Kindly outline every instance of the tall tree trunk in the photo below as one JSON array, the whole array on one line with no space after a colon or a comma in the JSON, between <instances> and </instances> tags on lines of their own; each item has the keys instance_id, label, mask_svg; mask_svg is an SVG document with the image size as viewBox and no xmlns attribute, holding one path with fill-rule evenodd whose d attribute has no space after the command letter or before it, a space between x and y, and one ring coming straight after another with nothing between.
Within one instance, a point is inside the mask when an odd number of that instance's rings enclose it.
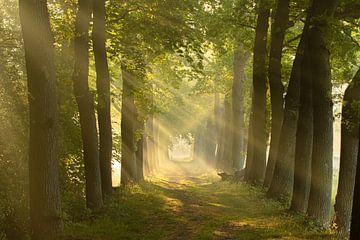
<instances>
[{"instance_id":1,"label":"tall tree trunk","mask_svg":"<svg viewBox=\"0 0 360 240\"><path fill-rule=\"evenodd\" d=\"M333 114L331 73L330 62L330 53L327 42L327 35L330 25L329 18L332 18L337 4L337 0L325 1L319 0L314 2L312 7L314 13L313 17L310 21L312 26L309 30L308 50L310 54L310 60L311 64L310 68L312 80L313 94L313 110L314 132L313 137L311 187L307 213L322 225L328 226L330 221L333 166Z\"/></svg>"},{"instance_id":2,"label":"tall tree trunk","mask_svg":"<svg viewBox=\"0 0 360 240\"><path fill-rule=\"evenodd\" d=\"M351 221L350 240L356 240L360 238L360 140L359 142L357 160L356 174L355 181L354 192L353 203ZM359 137L360 135L360 130L359 132Z\"/></svg>"},{"instance_id":3,"label":"tall tree trunk","mask_svg":"<svg viewBox=\"0 0 360 240\"><path fill-rule=\"evenodd\" d=\"M137 182L143 181L144 179L144 132L144 124L142 121L138 121L137 127L137 131L140 131L135 135L141 134L141 135L138 140L137 138L136 145L136 156L137 174Z\"/></svg>"},{"instance_id":4,"label":"tall tree trunk","mask_svg":"<svg viewBox=\"0 0 360 240\"><path fill-rule=\"evenodd\" d=\"M270 148L267 166L264 183L264 187L269 187L273 177L276 162L278 154L278 147L283 118L284 110L283 106L284 102L283 96L285 90L282 81L282 63L281 65L285 33L289 23L289 6L290 0L278 0L276 9L274 22L271 31L271 44L270 51L269 70L268 68L270 86L272 118L271 123L271 137ZM269 192L276 194L274 188L270 188ZM274 184L278 178L275 178Z\"/></svg>"},{"instance_id":5,"label":"tall tree trunk","mask_svg":"<svg viewBox=\"0 0 360 240\"><path fill-rule=\"evenodd\" d=\"M79 0L79 9L76 17L75 42L75 61L73 77L74 85L74 91L79 110L81 131L83 144L86 184L86 201L89 208L94 210L102 207L103 203L102 196L101 181L98 146L98 136L97 131L93 97L89 90L88 82L89 66L89 27L91 19L91 1L87 0Z\"/></svg>"},{"instance_id":6,"label":"tall tree trunk","mask_svg":"<svg viewBox=\"0 0 360 240\"><path fill-rule=\"evenodd\" d=\"M53 44L54 42L50 28L49 17L46 0L20 0L19 4L20 18L24 43L29 99L30 114L29 163L30 210L31 230L31 239L36 240L56 240L61 238L63 229L62 227L59 186L58 153L58 121L55 66L54 61Z\"/></svg>"},{"instance_id":7,"label":"tall tree trunk","mask_svg":"<svg viewBox=\"0 0 360 240\"><path fill-rule=\"evenodd\" d=\"M153 118L154 117L150 116L147 122L146 128L147 138L147 157L146 161L147 165L148 173L149 174L153 173L154 169L155 150L155 146L153 132L154 134L153 127Z\"/></svg>"},{"instance_id":8,"label":"tall tree trunk","mask_svg":"<svg viewBox=\"0 0 360 240\"><path fill-rule=\"evenodd\" d=\"M305 26L303 32L303 38L305 35L306 41L304 44L304 53L301 65L300 96L300 103L298 123L297 128L295 157L294 176L293 196L292 199L291 208L293 211L305 213L307 209L311 180L311 163L312 155L313 133L313 129L312 90L313 92L311 73L310 71L311 67L311 63L309 57L309 50L307 46L307 26Z\"/></svg>"},{"instance_id":9,"label":"tall tree trunk","mask_svg":"<svg viewBox=\"0 0 360 240\"><path fill-rule=\"evenodd\" d=\"M234 74L232 90L232 126L233 132L232 155L232 160L233 164L232 168L235 170L240 170L244 168L245 155L243 151L244 147L245 124L244 115L244 97L245 91L244 87L245 77L245 65L248 57L243 45L239 43L239 45L234 51Z\"/></svg>"},{"instance_id":10,"label":"tall tree trunk","mask_svg":"<svg viewBox=\"0 0 360 240\"><path fill-rule=\"evenodd\" d=\"M105 0L94 0L93 4L94 10L93 44L95 60L96 74L96 83L98 95L98 102L97 109L98 115L99 135L100 139L99 144L99 156L101 176L102 190L103 197L111 195L112 191L112 171L111 167L112 153L112 137L111 116L110 107L111 109L110 98L110 80L106 50L105 41L106 41L105 32Z\"/></svg>"},{"instance_id":11,"label":"tall tree trunk","mask_svg":"<svg viewBox=\"0 0 360 240\"><path fill-rule=\"evenodd\" d=\"M224 169L224 154L226 146L226 124L225 126L226 120L225 108L224 105L226 104L222 103L224 104L220 104L219 109L220 129L220 135L218 141L218 145L217 162L217 169L223 171Z\"/></svg>"},{"instance_id":12,"label":"tall tree trunk","mask_svg":"<svg viewBox=\"0 0 360 240\"><path fill-rule=\"evenodd\" d=\"M217 92L215 92L214 97L214 118L215 130L216 150L214 164L215 169L218 169L219 158L221 150L220 152L220 150L222 138L222 122L221 109L219 93Z\"/></svg>"},{"instance_id":13,"label":"tall tree trunk","mask_svg":"<svg viewBox=\"0 0 360 240\"><path fill-rule=\"evenodd\" d=\"M126 71L123 71L123 80L122 99L121 122L121 152L122 156L121 165L121 185L127 185L131 182L136 181L137 177L137 168L135 156L135 120L136 122L135 115L134 88L134 84L135 78L131 74Z\"/></svg>"},{"instance_id":14,"label":"tall tree trunk","mask_svg":"<svg viewBox=\"0 0 360 240\"><path fill-rule=\"evenodd\" d=\"M252 122L252 135L253 161L249 180L253 182L258 182L263 181L266 167L267 132L266 134L266 104L267 78L266 69L267 47L267 36L269 24L269 18L270 12L267 0L259 0L258 15L254 50L253 77L253 93L252 116L251 118Z\"/></svg>"},{"instance_id":15,"label":"tall tree trunk","mask_svg":"<svg viewBox=\"0 0 360 240\"><path fill-rule=\"evenodd\" d=\"M210 166L214 166L215 160L216 139L215 134L215 120L214 115L210 115L207 120L206 129L206 133L205 131L206 137L205 139L206 143L206 161L209 167Z\"/></svg>"},{"instance_id":16,"label":"tall tree trunk","mask_svg":"<svg viewBox=\"0 0 360 240\"><path fill-rule=\"evenodd\" d=\"M359 142L359 119L353 114L356 112L353 108L355 103L360 101L360 69L359 69L353 80L348 87L345 92L343 103L341 130L341 142L340 167L339 180L335 206L335 221L337 225L339 233L346 236L350 228L351 212L355 180Z\"/></svg>"},{"instance_id":17,"label":"tall tree trunk","mask_svg":"<svg viewBox=\"0 0 360 240\"><path fill-rule=\"evenodd\" d=\"M224 111L225 119L224 117L225 123L224 121L225 131L224 139L223 160L222 158L223 164L223 170L228 173L230 173L234 170L232 168L233 166L231 154L232 154L232 146L233 142L232 138L233 134L232 123L232 110L230 100L228 97L225 97L224 105L225 113Z\"/></svg>"},{"instance_id":18,"label":"tall tree trunk","mask_svg":"<svg viewBox=\"0 0 360 240\"><path fill-rule=\"evenodd\" d=\"M249 126L248 130L247 143L247 148L246 161L245 174L244 178L247 182L251 182L251 175L253 164L253 150L254 152L253 144L254 146L253 139L253 135L252 130L253 132L252 121L253 115L254 114L250 113Z\"/></svg>"},{"instance_id":19,"label":"tall tree trunk","mask_svg":"<svg viewBox=\"0 0 360 240\"><path fill-rule=\"evenodd\" d=\"M300 90L301 67L303 58L304 46L306 35L307 34L303 33L299 44L293 65L288 88L285 100L285 106L282 126L281 129L278 146L277 157L275 164L274 173L268 193L269 196L279 198L287 197L292 195L294 180L295 154L296 140L297 124L299 112Z\"/></svg>"}]
</instances>

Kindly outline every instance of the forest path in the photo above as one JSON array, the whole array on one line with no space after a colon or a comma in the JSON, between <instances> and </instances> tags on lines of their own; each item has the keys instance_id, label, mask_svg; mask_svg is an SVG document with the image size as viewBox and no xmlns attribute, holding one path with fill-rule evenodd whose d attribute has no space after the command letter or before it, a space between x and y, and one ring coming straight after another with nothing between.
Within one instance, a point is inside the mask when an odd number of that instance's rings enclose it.
<instances>
[{"instance_id":1,"label":"forest path","mask_svg":"<svg viewBox=\"0 0 360 240\"><path fill-rule=\"evenodd\" d=\"M335 239L328 234L312 228L304 218L288 214L283 206L277 202L267 199L263 190L243 183L235 184L220 181L215 172L198 163L174 162L165 165L156 176L150 177L147 183L135 186L119 194L119 200L115 199L99 218L68 225L67 229L68 239L77 240L110 240L127 239L148 240L185 240L212 239L217 240L238 239Z\"/></svg>"}]
</instances>

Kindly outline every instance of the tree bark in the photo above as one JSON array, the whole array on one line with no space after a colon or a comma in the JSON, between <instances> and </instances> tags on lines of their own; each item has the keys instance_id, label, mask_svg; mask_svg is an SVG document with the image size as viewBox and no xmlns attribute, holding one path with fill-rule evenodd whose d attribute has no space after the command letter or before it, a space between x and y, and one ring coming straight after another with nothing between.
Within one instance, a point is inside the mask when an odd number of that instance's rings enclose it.
<instances>
[{"instance_id":1,"label":"tree bark","mask_svg":"<svg viewBox=\"0 0 360 240\"><path fill-rule=\"evenodd\" d=\"M295 154L296 140L297 124L299 112L300 90L301 66L303 57L304 45L306 34L303 33L299 44L293 65L288 88L285 100L285 106L282 126L281 129L278 146L277 157L275 164L274 173L268 193L269 197L282 198L292 195L294 180L294 172Z\"/></svg>"},{"instance_id":2,"label":"tree bark","mask_svg":"<svg viewBox=\"0 0 360 240\"><path fill-rule=\"evenodd\" d=\"M97 114L98 112L99 140L99 156L101 176L102 190L103 197L112 195L112 170L111 166L112 154L112 138L110 92L110 79L108 65L105 42L106 41L105 32L105 0L94 0L93 6L94 8L93 44L95 60L96 74L96 82L98 97Z\"/></svg>"},{"instance_id":3,"label":"tree bark","mask_svg":"<svg viewBox=\"0 0 360 240\"><path fill-rule=\"evenodd\" d=\"M61 239L63 228L61 217L59 182L58 143L58 119L56 85L56 78L53 47L54 42L50 26L48 9L46 0L19 0L20 19L24 43L28 89L29 93L30 132L29 143L29 171L30 205L31 239L36 240L56 240Z\"/></svg>"},{"instance_id":4,"label":"tree bark","mask_svg":"<svg viewBox=\"0 0 360 240\"><path fill-rule=\"evenodd\" d=\"M253 76L253 88L252 119L252 143L253 153L252 166L250 170L249 180L252 182L261 182L264 178L266 166L267 133L266 132L266 102L267 80L266 68L267 48L267 36L269 24L269 18L270 12L268 4L266 0L260 0L259 4L254 51Z\"/></svg>"},{"instance_id":5,"label":"tree bark","mask_svg":"<svg viewBox=\"0 0 360 240\"><path fill-rule=\"evenodd\" d=\"M271 123L271 137L270 148L267 166L264 183L264 187L269 187L273 177L276 162L278 154L278 147L284 112L284 87L282 81L282 76L281 72L282 68L282 63L281 65L285 34L289 21L289 0L279 0L276 9L274 22L271 31L271 44L270 51L269 70L268 68L270 86L272 118ZM275 193L274 188L270 188L269 192ZM275 177L275 182L278 180Z\"/></svg>"},{"instance_id":6,"label":"tree bark","mask_svg":"<svg viewBox=\"0 0 360 240\"><path fill-rule=\"evenodd\" d=\"M132 182L136 181L137 177L137 168L135 156L135 135L134 137L135 129L135 113L134 90L134 84L135 78L131 74L126 71L123 71L123 80L122 99L121 122L121 152L122 156L121 165L121 184L125 186Z\"/></svg>"},{"instance_id":7,"label":"tree bark","mask_svg":"<svg viewBox=\"0 0 360 240\"><path fill-rule=\"evenodd\" d=\"M221 151L222 143L222 117L220 101L219 93L217 92L215 92L214 97L214 110L215 128L216 148L215 158L215 162L214 165L217 170L219 167Z\"/></svg>"},{"instance_id":8,"label":"tree bark","mask_svg":"<svg viewBox=\"0 0 360 240\"><path fill-rule=\"evenodd\" d=\"M331 73L330 60L330 53L327 42L327 33L330 27L329 19L333 17L337 4L337 0L328 1L320 0L314 1L312 6L314 13L309 30L309 34L308 49L310 54L311 68L310 68L312 80L313 94L313 116L314 126L311 173L311 186L307 213L323 226L328 227L330 223L331 200L333 168L333 113Z\"/></svg>"},{"instance_id":9,"label":"tree bark","mask_svg":"<svg viewBox=\"0 0 360 240\"><path fill-rule=\"evenodd\" d=\"M230 173L233 171L232 152L233 137L232 118L232 108L230 100L227 96L224 102L224 116L225 116L224 120L225 120L224 124L225 130L224 128L225 133L224 138L224 146L223 151L224 151L222 159L223 163L223 170L228 173Z\"/></svg>"},{"instance_id":10,"label":"tree bark","mask_svg":"<svg viewBox=\"0 0 360 240\"><path fill-rule=\"evenodd\" d=\"M75 97L78 105L83 146L85 167L86 187L86 197L87 207L93 210L99 209L103 206L100 169L98 146L98 136L97 131L93 97L89 90L88 82L89 66L89 27L91 19L91 1L87 0L79 0L79 9L76 17L75 42L75 61L73 77Z\"/></svg>"},{"instance_id":11,"label":"tree bark","mask_svg":"<svg viewBox=\"0 0 360 240\"><path fill-rule=\"evenodd\" d=\"M300 212L305 213L307 209L310 190L311 178L311 163L312 155L313 133L312 86L312 81L310 69L311 69L311 63L309 57L309 50L307 46L309 22L311 17L311 12L309 12L307 19L310 19L305 24L302 35L303 45L301 43L298 49L300 69L300 102L297 125L294 173L293 195L290 209L296 212ZM301 57L301 51L303 54Z\"/></svg>"},{"instance_id":12,"label":"tree bark","mask_svg":"<svg viewBox=\"0 0 360 240\"><path fill-rule=\"evenodd\" d=\"M360 102L360 71L359 69L354 78L346 90L344 96L342 113L341 136L340 170L338 187L335 206L335 222L337 225L338 232L343 236L347 235L350 229L351 211L353 203L353 198L357 161L359 137L359 119L354 114L354 108L353 110L354 103Z\"/></svg>"},{"instance_id":13,"label":"tree bark","mask_svg":"<svg viewBox=\"0 0 360 240\"><path fill-rule=\"evenodd\" d=\"M244 146L245 125L244 114L244 96L245 92L244 88L245 76L245 66L247 59L248 55L243 48L245 47L241 44L234 50L234 74L232 90L232 126L233 132L232 155L232 160L233 164L232 168L235 170L239 170L243 169L245 160L245 153L243 152Z\"/></svg>"},{"instance_id":14,"label":"tree bark","mask_svg":"<svg viewBox=\"0 0 360 240\"><path fill-rule=\"evenodd\" d=\"M136 156L137 174L137 182L143 181L144 179L144 136L144 124L143 122L138 120L137 132L138 131L140 131L136 134L141 134L141 135L137 141L136 144Z\"/></svg>"},{"instance_id":15,"label":"tree bark","mask_svg":"<svg viewBox=\"0 0 360 240\"><path fill-rule=\"evenodd\" d=\"M350 240L356 240L360 238L360 140L359 142L357 160L356 174L355 181L354 192L353 203L351 221ZM359 131L359 135L360 137L360 133Z\"/></svg>"}]
</instances>

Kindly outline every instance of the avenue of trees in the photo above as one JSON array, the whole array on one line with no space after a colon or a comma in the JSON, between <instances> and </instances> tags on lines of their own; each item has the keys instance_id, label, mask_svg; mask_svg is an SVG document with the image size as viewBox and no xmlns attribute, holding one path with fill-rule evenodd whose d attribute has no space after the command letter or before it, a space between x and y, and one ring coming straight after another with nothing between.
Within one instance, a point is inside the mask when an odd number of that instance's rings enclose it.
<instances>
[{"instance_id":1,"label":"avenue of trees","mask_svg":"<svg viewBox=\"0 0 360 240\"><path fill-rule=\"evenodd\" d=\"M322 228L335 230L340 238L360 239L360 141L360 2L356 0L229 0L225 1L209 0L132 0L128 1L104 0L0 0L0 132L0 239L16 239L49 240L62 239L65 224L90 213L96 216L108 203L115 191L113 165L121 162L120 188L146 181L147 176L154 175L168 157L171 136L191 134L194 138L194 157L219 172L234 174L244 171L244 182L265 188L268 197L284 203L292 213L306 215ZM341 137L338 173L334 173L334 163L338 163L334 150L334 123L341 118Z\"/></svg>"}]
</instances>

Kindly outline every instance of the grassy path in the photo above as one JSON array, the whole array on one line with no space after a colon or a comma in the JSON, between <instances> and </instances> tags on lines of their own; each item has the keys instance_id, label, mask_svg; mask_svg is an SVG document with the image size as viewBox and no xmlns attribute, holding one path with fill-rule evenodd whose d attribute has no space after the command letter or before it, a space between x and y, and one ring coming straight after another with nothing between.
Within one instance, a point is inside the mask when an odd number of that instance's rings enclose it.
<instances>
[{"instance_id":1,"label":"grassy path","mask_svg":"<svg viewBox=\"0 0 360 240\"><path fill-rule=\"evenodd\" d=\"M165 170L156 177L151 178L148 183L132 187L118 194L96 219L89 217L76 223L72 222L66 225L67 239L86 240L150 239L157 240L161 239L168 240L214 239L322 239L333 239L331 235L312 228L308 221L301 217L288 214L282 205L266 198L263 190L244 184L232 184L219 181L213 173L205 173L201 171L202 167L187 163L180 163L176 166Z\"/></svg>"}]
</instances>

